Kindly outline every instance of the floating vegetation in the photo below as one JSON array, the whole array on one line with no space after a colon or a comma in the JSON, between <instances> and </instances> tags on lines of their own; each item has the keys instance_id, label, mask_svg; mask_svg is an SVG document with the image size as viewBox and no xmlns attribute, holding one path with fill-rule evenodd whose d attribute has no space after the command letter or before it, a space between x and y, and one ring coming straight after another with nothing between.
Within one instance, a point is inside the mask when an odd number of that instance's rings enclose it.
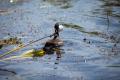
<instances>
[{"instance_id":1,"label":"floating vegetation","mask_svg":"<svg viewBox=\"0 0 120 80\"><path fill-rule=\"evenodd\" d=\"M48 2L53 5L56 6L60 6L60 8L65 9L72 7L72 5L71 0L44 0L42 1Z\"/></svg>"},{"instance_id":2,"label":"floating vegetation","mask_svg":"<svg viewBox=\"0 0 120 80\"><path fill-rule=\"evenodd\" d=\"M17 44L21 44L20 38L19 40L16 36L15 38L11 38L5 39L0 40L0 44L1 46L4 45L12 45Z\"/></svg>"},{"instance_id":3,"label":"floating vegetation","mask_svg":"<svg viewBox=\"0 0 120 80\"><path fill-rule=\"evenodd\" d=\"M91 32L84 32L92 35L98 35L102 34L102 33L95 31Z\"/></svg>"},{"instance_id":4,"label":"floating vegetation","mask_svg":"<svg viewBox=\"0 0 120 80\"><path fill-rule=\"evenodd\" d=\"M62 23L62 25L63 25L67 28L73 28L78 30L82 32L84 32L84 28L78 25L71 23Z\"/></svg>"},{"instance_id":5,"label":"floating vegetation","mask_svg":"<svg viewBox=\"0 0 120 80\"><path fill-rule=\"evenodd\" d=\"M66 4L61 7L62 9L66 9L72 7L72 5L68 3Z\"/></svg>"},{"instance_id":6,"label":"floating vegetation","mask_svg":"<svg viewBox=\"0 0 120 80\"><path fill-rule=\"evenodd\" d=\"M106 15L106 17L109 16L107 17L111 16L119 19L120 17L118 10L114 10L114 8L117 9L117 7L120 7L120 0L99 0L102 2L101 9L97 9L93 10L96 11L92 13L97 14L101 14L101 11L103 15ZM108 19L109 19L110 18L108 18Z\"/></svg>"},{"instance_id":7,"label":"floating vegetation","mask_svg":"<svg viewBox=\"0 0 120 80\"><path fill-rule=\"evenodd\" d=\"M25 54L23 54L21 55L27 57L25 56L37 57L41 57L45 55L45 51L42 49L40 50L33 50L33 52L26 54L28 53Z\"/></svg>"},{"instance_id":8,"label":"floating vegetation","mask_svg":"<svg viewBox=\"0 0 120 80\"><path fill-rule=\"evenodd\" d=\"M11 57L0 60L0 61L4 61L14 59L22 59L36 57L41 57L45 55L45 51L43 49L37 50L32 49L30 50L29 50L25 52L18 56L11 56Z\"/></svg>"},{"instance_id":9,"label":"floating vegetation","mask_svg":"<svg viewBox=\"0 0 120 80\"><path fill-rule=\"evenodd\" d=\"M3 9L5 10L0 10L0 13L3 13L9 11L7 10Z\"/></svg>"},{"instance_id":10,"label":"floating vegetation","mask_svg":"<svg viewBox=\"0 0 120 80\"><path fill-rule=\"evenodd\" d=\"M45 51L42 49L40 50L36 50L32 53L33 55L33 57L41 57L45 55Z\"/></svg>"},{"instance_id":11,"label":"floating vegetation","mask_svg":"<svg viewBox=\"0 0 120 80\"><path fill-rule=\"evenodd\" d=\"M5 15L10 13L11 11L7 9L0 9L0 15Z\"/></svg>"},{"instance_id":12,"label":"floating vegetation","mask_svg":"<svg viewBox=\"0 0 120 80\"><path fill-rule=\"evenodd\" d=\"M63 25L67 28L73 28L78 30L83 33L86 33L92 35L98 35L102 34L102 33L95 31L89 32L87 31L82 27L78 25L71 23L62 23L62 25Z\"/></svg>"},{"instance_id":13,"label":"floating vegetation","mask_svg":"<svg viewBox=\"0 0 120 80\"><path fill-rule=\"evenodd\" d=\"M99 0L102 1L105 3L104 6L120 6L120 0Z\"/></svg>"},{"instance_id":14,"label":"floating vegetation","mask_svg":"<svg viewBox=\"0 0 120 80\"><path fill-rule=\"evenodd\" d=\"M120 69L120 65L109 65L106 67L119 67Z\"/></svg>"}]
</instances>

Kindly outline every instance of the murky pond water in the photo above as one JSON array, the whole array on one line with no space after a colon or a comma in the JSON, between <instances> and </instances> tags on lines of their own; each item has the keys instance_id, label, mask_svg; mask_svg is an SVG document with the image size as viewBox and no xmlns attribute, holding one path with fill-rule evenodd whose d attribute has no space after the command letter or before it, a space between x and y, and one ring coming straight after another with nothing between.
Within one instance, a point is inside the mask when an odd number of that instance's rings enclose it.
<instances>
[{"instance_id":1,"label":"murky pond water","mask_svg":"<svg viewBox=\"0 0 120 80\"><path fill-rule=\"evenodd\" d=\"M62 56L60 59L56 59L56 54L48 55L39 58L33 59L32 58L28 59L12 60L5 61L0 62L0 80L11 80L15 79L20 80L120 80L120 54L120 1L118 0L81 0L0 0L0 39L6 39L12 37L16 37L20 39L25 44L26 44L33 40L36 40L45 36L49 35L53 33L53 27L56 22L59 22L65 26L64 31L60 33L60 37L64 42L64 46L61 47L62 51ZM24 48L11 54L6 56L7 57L14 55L19 55L25 51L32 49L38 49L43 47L45 42L50 38L47 38L36 43L30 46ZM14 48L18 45L4 45L0 50L0 54L1 54Z\"/></svg>"}]
</instances>

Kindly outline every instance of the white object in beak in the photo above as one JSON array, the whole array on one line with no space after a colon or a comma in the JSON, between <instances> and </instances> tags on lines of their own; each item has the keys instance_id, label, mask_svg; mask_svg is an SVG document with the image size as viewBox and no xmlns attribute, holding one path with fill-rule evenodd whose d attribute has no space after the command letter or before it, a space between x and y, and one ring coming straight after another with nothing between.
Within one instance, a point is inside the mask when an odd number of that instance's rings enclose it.
<instances>
[{"instance_id":1,"label":"white object in beak","mask_svg":"<svg viewBox=\"0 0 120 80\"><path fill-rule=\"evenodd\" d=\"M10 3L13 3L15 1L11 0L10 1Z\"/></svg>"},{"instance_id":2,"label":"white object in beak","mask_svg":"<svg viewBox=\"0 0 120 80\"><path fill-rule=\"evenodd\" d=\"M17 0L11 0L8 2L13 3L19 1Z\"/></svg>"},{"instance_id":3,"label":"white object in beak","mask_svg":"<svg viewBox=\"0 0 120 80\"><path fill-rule=\"evenodd\" d=\"M59 25L59 31L62 31L64 27L63 25Z\"/></svg>"}]
</instances>

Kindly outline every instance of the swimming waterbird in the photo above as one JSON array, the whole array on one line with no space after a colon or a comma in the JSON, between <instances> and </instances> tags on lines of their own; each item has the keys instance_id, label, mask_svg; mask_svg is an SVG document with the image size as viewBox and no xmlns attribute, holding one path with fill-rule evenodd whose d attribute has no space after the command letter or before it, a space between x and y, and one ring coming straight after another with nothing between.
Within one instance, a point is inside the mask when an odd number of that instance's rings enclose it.
<instances>
[{"instance_id":1,"label":"swimming waterbird","mask_svg":"<svg viewBox=\"0 0 120 80\"><path fill-rule=\"evenodd\" d=\"M60 58L61 57L60 46L64 45L63 44L63 42L64 41L60 40L59 36L59 32L63 30L63 26L58 23L56 23L54 27L55 30L54 31L53 35L51 37L53 36L53 38L49 40L45 43L45 46L41 49L37 50L33 49L29 50L18 56L13 56L2 60L7 60L19 58L23 58L36 57L41 57L45 55L46 54L53 54L55 51L57 55L57 58Z\"/></svg>"}]
</instances>

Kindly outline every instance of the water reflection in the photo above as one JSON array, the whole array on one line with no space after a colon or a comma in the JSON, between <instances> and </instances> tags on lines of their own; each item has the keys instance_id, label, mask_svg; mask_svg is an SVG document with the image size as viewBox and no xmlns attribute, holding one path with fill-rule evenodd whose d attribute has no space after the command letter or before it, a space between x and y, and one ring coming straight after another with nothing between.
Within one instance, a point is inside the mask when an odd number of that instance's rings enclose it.
<instances>
[{"instance_id":1,"label":"water reflection","mask_svg":"<svg viewBox=\"0 0 120 80\"><path fill-rule=\"evenodd\" d=\"M120 1L118 0L113 0L115 1L111 0L99 0L101 3L101 5L99 9L95 9L94 12L95 14L99 14L104 16L107 17L105 16L110 16L114 18L119 19L120 22L120 13L119 15L120 11L119 9L120 5Z\"/></svg>"},{"instance_id":2,"label":"water reflection","mask_svg":"<svg viewBox=\"0 0 120 80\"><path fill-rule=\"evenodd\" d=\"M51 55L55 53L56 55L56 59L62 58L61 57L61 55L63 52L60 46L56 46L52 45L48 46L45 45L43 48L43 49L47 55Z\"/></svg>"},{"instance_id":3,"label":"water reflection","mask_svg":"<svg viewBox=\"0 0 120 80\"><path fill-rule=\"evenodd\" d=\"M120 7L120 1L119 0L114 0L114 1L113 0L99 0L102 4L100 9L97 9L95 10L97 12L98 11L98 14L101 12L102 13L102 15L109 15L109 16L117 17L120 16L119 14L117 14L118 12L120 12L120 10L115 10L115 8L117 9L118 7ZM115 16L115 14L119 16ZM117 13L116 12L117 12Z\"/></svg>"},{"instance_id":4,"label":"water reflection","mask_svg":"<svg viewBox=\"0 0 120 80\"><path fill-rule=\"evenodd\" d=\"M51 4L56 6L60 6L60 7L65 9L68 8L72 7L72 2L71 1L73 0L44 0L42 1L47 2Z\"/></svg>"},{"instance_id":5,"label":"water reflection","mask_svg":"<svg viewBox=\"0 0 120 80\"><path fill-rule=\"evenodd\" d=\"M113 0L115 1L111 0L102 0L100 1L104 4L101 5L101 8L104 10L101 11L103 14L104 15L108 16L106 17L109 18L109 16L114 18L118 20L119 22L120 20L120 13L119 15L120 11L120 10L115 10L120 7L120 1L118 0Z\"/></svg>"},{"instance_id":6,"label":"water reflection","mask_svg":"<svg viewBox=\"0 0 120 80\"><path fill-rule=\"evenodd\" d=\"M113 42L118 43L120 38L119 34L120 30L119 28L120 24L120 0L99 0L101 4L99 8L95 9L93 12L95 15L102 16L107 19L106 20L106 21L104 25L106 26L105 32L106 34L109 38L109 40L110 38ZM114 38L114 39L110 37L113 36ZM103 20L102 23L104 23Z\"/></svg>"},{"instance_id":7,"label":"water reflection","mask_svg":"<svg viewBox=\"0 0 120 80\"><path fill-rule=\"evenodd\" d=\"M56 59L55 64L59 64L60 60L60 59L62 56L61 55L63 54L63 50L59 47L55 47L57 48L53 48L47 51L46 52L47 55L51 55L55 53L56 55Z\"/></svg>"},{"instance_id":8,"label":"water reflection","mask_svg":"<svg viewBox=\"0 0 120 80\"><path fill-rule=\"evenodd\" d=\"M21 3L26 2L31 0L9 0L10 3Z\"/></svg>"},{"instance_id":9,"label":"water reflection","mask_svg":"<svg viewBox=\"0 0 120 80\"><path fill-rule=\"evenodd\" d=\"M14 8L18 5L20 5L26 2L31 1L29 0L0 0L0 9L5 9Z\"/></svg>"}]
</instances>

